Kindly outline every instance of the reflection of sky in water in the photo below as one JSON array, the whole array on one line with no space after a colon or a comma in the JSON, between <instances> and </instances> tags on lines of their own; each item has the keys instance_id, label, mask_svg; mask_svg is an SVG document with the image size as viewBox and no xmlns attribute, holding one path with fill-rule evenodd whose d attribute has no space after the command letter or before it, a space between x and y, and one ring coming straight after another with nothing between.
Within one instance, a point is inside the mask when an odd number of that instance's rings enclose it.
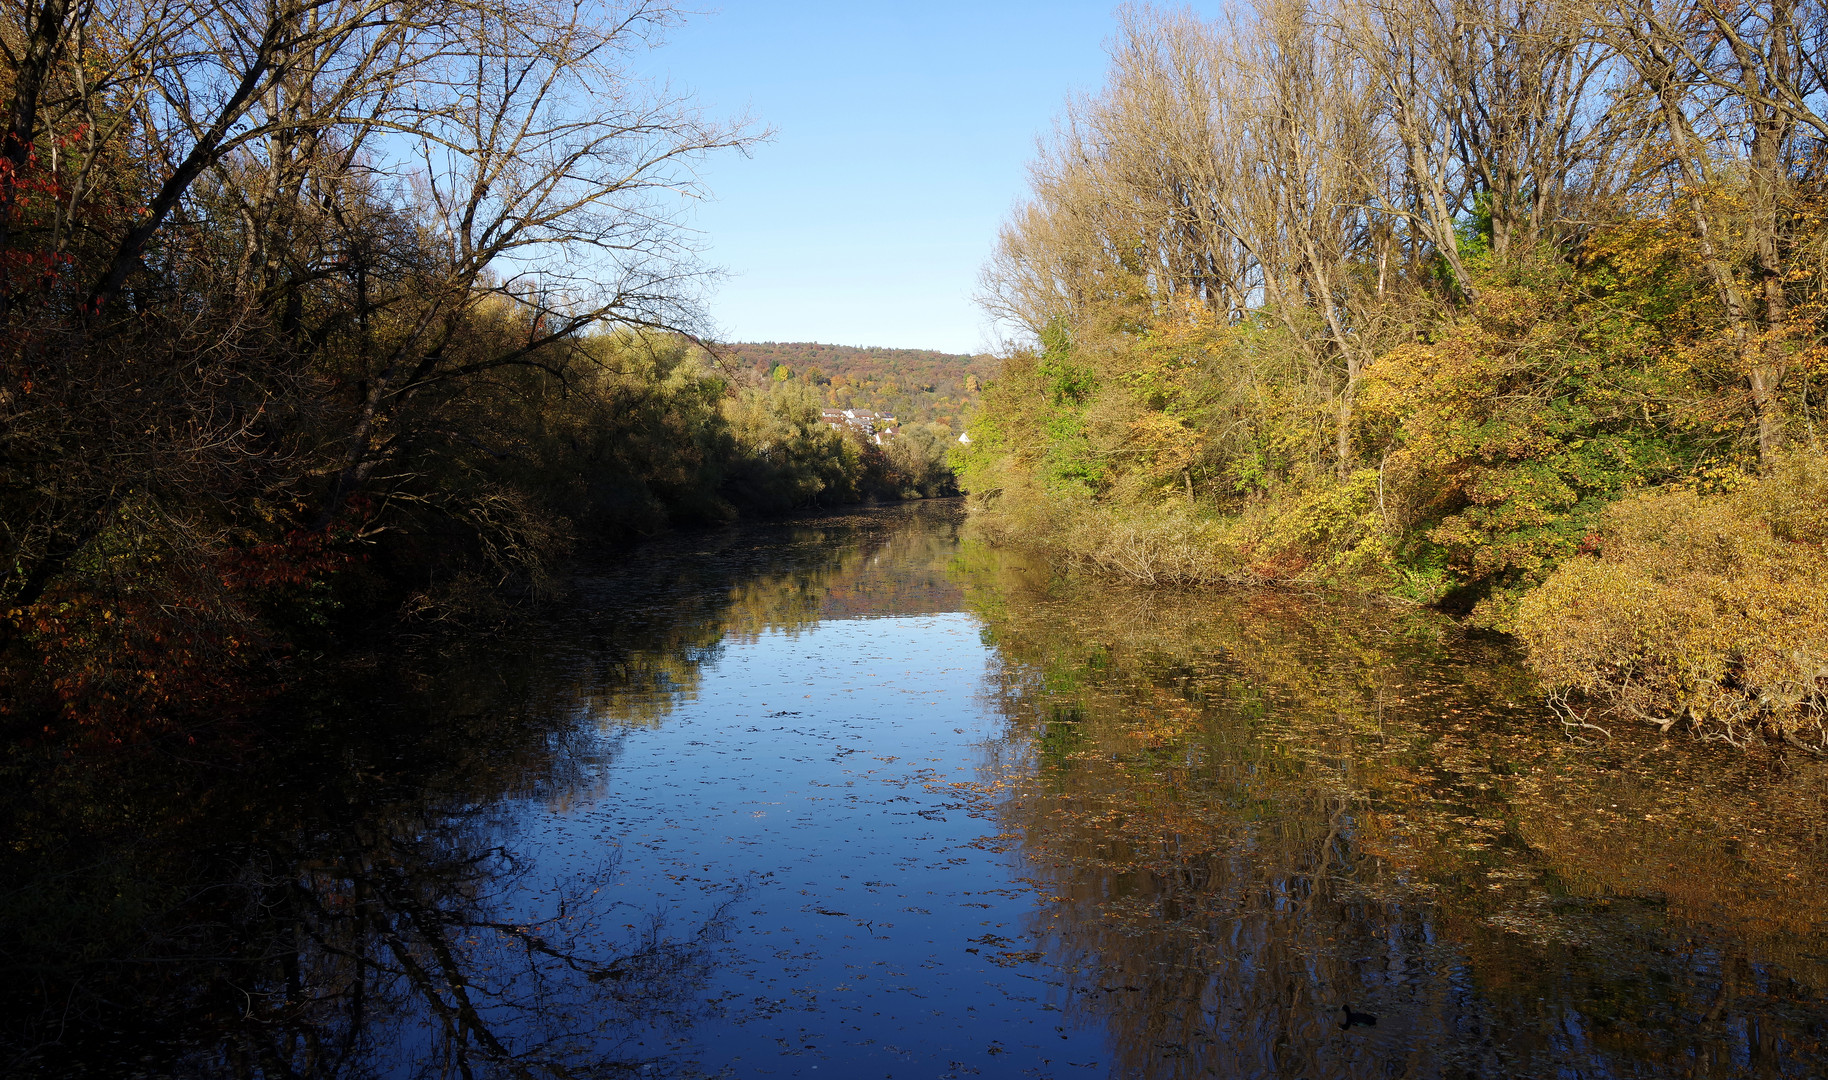
<instances>
[{"instance_id":1,"label":"reflection of sky in water","mask_svg":"<svg viewBox=\"0 0 1828 1080\"><path fill-rule=\"evenodd\" d=\"M191 787L123 788L105 770L87 782L39 879L45 912L124 895L187 897L165 917L175 932L147 947L164 981L98 983L132 1020L106 1039L69 1038L91 1075L340 1077L454 1075L1053 1077L1818 1076L1827 1026L1822 767L1626 730L1605 744L1564 740L1503 647L1464 639L1430 613L1268 590L1186 594L1064 582L1022 557L956 542L957 510L942 504L704 533L586 570L572 599L518 636L455 653L418 696L377 685L379 711L303 734L259 774L199 764ZM147 823L92 858L93 822L121 791L122 819ZM176 1046L182 1066L165 1071L145 1049ZM53 957L94 946L79 935L41 951ZM109 956L88 971L143 971ZM1345 1003L1378 1023L1343 1025Z\"/></svg>"},{"instance_id":2,"label":"reflection of sky in water","mask_svg":"<svg viewBox=\"0 0 1828 1080\"><path fill-rule=\"evenodd\" d=\"M1644 775L1626 741L1589 753L1558 739L1503 651L1443 636L1440 620L1275 593L1191 596L1045 584L1044 572L979 551L958 558L950 536L909 522L884 552L837 548L818 571L763 574L732 589L721 642L629 662L647 672L591 701L593 725L615 748L593 780L511 815L534 881L613 855L621 860L609 889L632 932L659 915L675 937L718 923L698 999L710 1006L634 1032L623 1055L683 1066L683 1075L1090 1076L1667 1075L1695 1068L1809 1077L1806 1052L1822 1014L1816 993L1742 953L1734 932L1674 921L1656 888L1612 906L1608 887L1572 883L1581 858L1552 855L1551 814L1598 821L1623 798L1620 778ZM1620 867L1667 838L1617 832L1583 842ZM1377 1024L1343 1024L1346 1004L1378 1016ZM1550 776L1570 776L1562 798L1545 798Z\"/></svg>"},{"instance_id":3,"label":"reflection of sky in water","mask_svg":"<svg viewBox=\"0 0 1828 1080\"><path fill-rule=\"evenodd\" d=\"M620 849L621 867L612 889L632 913L663 912L675 931L699 924L732 898L718 968L705 991L722 1013L683 1032L657 1033L636 1055L662 1054L681 1041L707 1072L730 1065L740 1076L819 1071L834 1076L935 1076L967 1066L994 1075L1030 1068L1104 1067L1101 1031L1073 1029L1062 1017L1057 986L1025 952L1034 896L1017 880L1012 858L972 846L989 824L967 815L949 785L976 779L979 745L1003 727L980 695L991 656L971 615L951 614L825 622L794 632L767 632L730 645L663 725L627 734L591 805L529 806L519 823L520 847L553 876L611 846Z\"/></svg>"}]
</instances>

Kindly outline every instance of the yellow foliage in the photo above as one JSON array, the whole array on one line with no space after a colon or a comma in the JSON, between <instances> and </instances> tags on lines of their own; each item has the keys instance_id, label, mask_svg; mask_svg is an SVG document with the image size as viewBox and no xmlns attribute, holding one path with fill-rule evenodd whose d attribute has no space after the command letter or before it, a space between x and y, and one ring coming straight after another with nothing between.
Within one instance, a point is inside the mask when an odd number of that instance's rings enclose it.
<instances>
[{"instance_id":1,"label":"yellow foliage","mask_svg":"<svg viewBox=\"0 0 1828 1080\"><path fill-rule=\"evenodd\" d=\"M1602 522L1599 554L1570 560L1521 603L1516 628L1532 666L1559 703L1578 698L1665 728L1686 722L1705 736L1741 744L1760 734L1828 748L1828 475L1828 461L1804 451L1786 458L1773 473L1729 495L1706 496L1684 491L1640 496L1611 507Z\"/></svg>"},{"instance_id":2,"label":"yellow foliage","mask_svg":"<svg viewBox=\"0 0 1828 1080\"><path fill-rule=\"evenodd\" d=\"M1277 581L1337 585L1385 591L1412 600L1434 600L1439 585L1398 569L1393 537L1385 527L1377 502L1378 473L1366 468L1340 483L1320 484L1248 505L1236 514L1215 516L1199 505L1180 498L1148 505L1137 501L1050 496L1030 490L1001 491L990 510L981 509L973 517L979 536L1040 551L1066 568L1151 586L1206 586Z\"/></svg>"}]
</instances>

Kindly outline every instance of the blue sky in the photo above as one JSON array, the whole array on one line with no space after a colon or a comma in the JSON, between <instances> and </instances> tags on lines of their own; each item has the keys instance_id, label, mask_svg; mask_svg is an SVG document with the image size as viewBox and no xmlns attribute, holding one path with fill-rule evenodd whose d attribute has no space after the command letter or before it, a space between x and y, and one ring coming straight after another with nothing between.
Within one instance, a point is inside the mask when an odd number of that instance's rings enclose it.
<instances>
[{"instance_id":1,"label":"blue sky","mask_svg":"<svg viewBox=\"0 0 1828 1080\"><path fill-rule=\"evenodd\" d=\"M1024 191L1026 164L1070 93L1094 90L1103 79L1105 43L1115 26L1113 3L790 3L732 0L720 9L691 17L649 61L679 89L692 90L714 115L748 114L777 133L747 160L731 153L708 164L703 175L714 197L692 216L709 262L729 272L710 298L709 313L724 340L815 340L833 343L980 351L991 344L990 329L971 297L999 226Z\"/></svg>"}]
</instances>

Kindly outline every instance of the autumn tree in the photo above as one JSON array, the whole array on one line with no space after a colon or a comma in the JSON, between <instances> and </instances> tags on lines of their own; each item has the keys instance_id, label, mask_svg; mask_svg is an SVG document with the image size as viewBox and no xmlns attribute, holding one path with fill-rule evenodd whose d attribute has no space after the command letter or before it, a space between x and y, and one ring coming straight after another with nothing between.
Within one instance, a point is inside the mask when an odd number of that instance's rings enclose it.
<instances>
[{"instance_id":1,"label":"autumn tree","mask_svg":"<svg viewBox=\"0 0 1828 1080\"><path fill-rule=\"evenodd\" d=\"M94 641L138 633L173 657L178 637L192 642L200 670L261 639L269 628L248 597L323 573L329 548L404 527L466 532L485 550L542 533L538 512L477 469L517 454L489 425L489 408L525 408L523 371L583 390L598 354L583 344L598 327L689 333L701 270L674 216L704 154L748 144L743 126L702 119L690 101L635 76L634 62L677 18L664 2L605 4L543 0L264 0L251 4L55 0L9 7L1 30L9 111L0 154L0 416L0 654L16 639Z\"/></svg>"},{"instance_id":2,"label":"autumn tree","mask_svg":"<svg viewBox=\"0 0 1828 1080\"><path fill-rule=\"evenodd\" d=\"M1727 6L1708 0L1609 0L1593 8L1594 30L1634 71L1648 93L1641 106L1661 137L1640 163L1652 193L1689 235L1695 257L1714 293L1754 421L1758 454L1768 468L1786 440L1785 385L1800 356L1821 348L1821 298L1824 280L1820 191L1828 129L1828 14L1819 3L1777 0Z\"/></svg>"}]
</instances>

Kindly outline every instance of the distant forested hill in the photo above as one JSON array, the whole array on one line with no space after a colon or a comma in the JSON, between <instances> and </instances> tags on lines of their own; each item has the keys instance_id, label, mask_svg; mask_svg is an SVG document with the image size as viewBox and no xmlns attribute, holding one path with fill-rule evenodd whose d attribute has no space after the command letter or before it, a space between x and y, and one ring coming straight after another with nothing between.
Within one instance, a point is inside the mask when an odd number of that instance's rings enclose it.
<instances>
[{"instance_id":1,"label":"distant forested hill","mask_svg":"<svg viewBox=\"0 0 1828 1080\"><path fill-rule=\"evenodd\" d=\"M843 346L808 342L729 343L718 350L739 367L756 369L759 373L804 380L817 386L829 405L846 408L866 408L894 414L904 423L914 421L940 422L957 430L962 412L976 399L979 387L995 372L996 358L986 355L951 354L933 350Z\"/></svg>"}]
</instances>

